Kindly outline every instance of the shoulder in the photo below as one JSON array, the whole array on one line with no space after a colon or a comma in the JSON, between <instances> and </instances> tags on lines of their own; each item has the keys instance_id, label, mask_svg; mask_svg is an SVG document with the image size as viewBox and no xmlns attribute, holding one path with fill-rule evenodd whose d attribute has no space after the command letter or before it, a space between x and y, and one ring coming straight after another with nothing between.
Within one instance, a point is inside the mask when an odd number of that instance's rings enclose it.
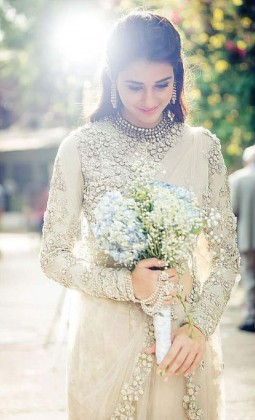
<instances>
[{"instance_id":1,"label":"shoulder","mask_svg":"<svg viewBox=\"0 0 255 420\"><path fill-rule=\"evenodd\" d=\"M185 123L185 132L193 141L197 149L200 147L202 153L208 160L214 155L222 156L221 147L221 143L218 137L208 129L201 126L192 126Z\"/></svg>"},{"instance_id":2,"label":"shoulder","mask_svg":"<svg viewBox=\"0 0 255 420\"><path fill-rule=\"evenodd\" d=\"M72 131L64 138L60 144L58 154L62 155L71 153L76 151L77 147L77 140L79 137L81 133L83 127L80 127Z\"/></svg>"},{"instance_id":3,"label":"shoulder","mask_svg":"<svg viewBox=\"0 0 255 420\"><path fill-rule=\"evenodd\" d=\"M231 174L229 178L231 183L243 182L242 181L243 180L244 183L247 179L255 177L255 171L250 171L249 168L245 167L238 170L237 170Z\"/></svg>"},{"instance_id":4,"label":"shoulder","mask_svg":"<svg viewBox=\"0 0 255 420\"><path fill-rule=\"evenodd\" d=\"M243 177L244 173L244 169L243 168L238 170L237 170L234 172L230 174L229 178L233 180L237 179L241 177Z\"/></svg>"},{"instance_id":5,"label":"shoulder","mask_svg":"<svg viewBox=\"0 0 255 420\"><path fill-rule=\"evenodd\" d=\"M210 174L218 173L218 174L226 172L226 167L222 153L221 148L221 143L218 137L213 133L209 130L201 126L197 127L190 127L190 132L193 134L194 142L198 144L197 148L199 147L201 151L202 157L207 160Z\"/></svg>"},{"instance_id":6,"label":"shoulder","mask_svg":"<svg viewBox=\"0 0 255 420\"><path fill-rule=\"evenodd\" d=\"M201 143L204 149L209 151L213 147L219 149L217 150L221 150L221 143L218 137L208 129L201 126L193 126L186 124L185 123L185 128L187 133L191 136L193 137L194 141L199 142L197 141L201 141Z\"/></svg>"},{"instance_id":7,"label":"shoulder","mask_svg":"<svg viewBox=\"0 0 255 420\"><path fill-rule=\"evenodd\" d=\"M83 125L69 133L63 140L60 145L59 150L60 153L70 153L77 152L81 146L93 146L93 143L97 142L98 144L105 136L109 135L109 123L106 119L101 121L99 121Z\"/></svg>"}]
</instances>

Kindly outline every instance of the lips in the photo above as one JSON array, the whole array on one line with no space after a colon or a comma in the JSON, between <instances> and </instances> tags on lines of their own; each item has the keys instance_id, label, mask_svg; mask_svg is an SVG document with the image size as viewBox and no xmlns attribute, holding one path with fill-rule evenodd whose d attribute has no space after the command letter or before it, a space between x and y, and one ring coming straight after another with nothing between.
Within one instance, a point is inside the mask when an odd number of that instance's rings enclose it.
<instances>
[{"instance_id":1,"label":"lips","mask_svg":"<svg viewBox=\"0 0 255 420\"><path fill-rule=\"evenodd\" d=\"M155 112L157 110L158 106L157 106L153 108L144 108L146 109L142 108L139 108L139 110L146 114L151 114Z\"/></svg>"}]
</instances>

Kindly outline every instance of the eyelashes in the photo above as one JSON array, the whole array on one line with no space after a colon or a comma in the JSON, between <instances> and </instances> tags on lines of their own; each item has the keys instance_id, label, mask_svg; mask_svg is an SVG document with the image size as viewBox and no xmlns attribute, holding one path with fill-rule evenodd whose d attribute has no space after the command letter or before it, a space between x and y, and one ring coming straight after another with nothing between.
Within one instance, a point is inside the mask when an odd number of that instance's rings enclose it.
<instances>
[{"instance_id":1,"label":"eyelashes","mask_svg":"<svg viewBox=\"0 0 255 420\"><path fill-rule=\"evenodd\" d=\"M140 91L142 88L141 87L129 86L128 85L128 89L132 91Z\"/></svg>"},{"instance_id":2,"label":"eyelashes","mask_svg":"<svg viewBox=\"0 0 255 420\"><path fill-rule=\"evenodd\" d=\"M129 90L133 91L137 92L135 91L140 91L144 88L143 87L128 85L130 86L127 86ZM170 86L169 85L168 83L166 84L156 85L155 88L162 90Z\"/></svg>"},{"instance_id":3,"label":"eyelashes","mask_svg":"<svg viewBox=\"0 0 255 420\"><path fill-rule=\"evenodd\" d=\"M163 89L170 86L169 85L167 82L167 84L163 84L161 85L155 86L156 88Z\"/></svg>"}]
</instances>

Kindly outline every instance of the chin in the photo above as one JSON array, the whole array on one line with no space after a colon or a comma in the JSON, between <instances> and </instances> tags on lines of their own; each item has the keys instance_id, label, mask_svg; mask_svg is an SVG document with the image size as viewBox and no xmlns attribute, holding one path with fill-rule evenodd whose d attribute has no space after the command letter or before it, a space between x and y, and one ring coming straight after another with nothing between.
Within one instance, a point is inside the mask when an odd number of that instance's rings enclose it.
<instances>
[{"instance_id":1,"label":"chin","mask_svg":"<svg viewBox=\"0 0 255 420\"><path fill-rule=\"evenodd\" d=\"M149 124L156 124L161 118L162 112L157 112L157 113L149 115L139 113L139 116L137 113L136 118L138 119L142 122Z\"/></svg>"},{"instance_id":2,"label":"chin","mask_svg":"<svg viewBox=\"0 0 255 420\"><path fill-rule=\"evenodd\" d=\"M155 110L155 112L148 114L145 113L140 110L139 107L129 108L129 110L126 106L126 109L128 109L129 117L133 122L134 125L140 125L146 127L156 126L161 119L162 113L164 109L160 106L159 108Z\"/></svg>"}]
</instances>

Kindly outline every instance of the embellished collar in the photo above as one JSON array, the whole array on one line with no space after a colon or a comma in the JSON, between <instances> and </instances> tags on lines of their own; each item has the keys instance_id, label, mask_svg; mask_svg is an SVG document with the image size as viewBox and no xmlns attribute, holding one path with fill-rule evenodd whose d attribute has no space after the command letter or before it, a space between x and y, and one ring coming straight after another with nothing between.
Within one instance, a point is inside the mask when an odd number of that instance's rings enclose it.
<instances>
[{"instance_id":1,"label":"embellished collar","mask_svg":"<svg viewBox=\"0 0 255 420\"><path fill-rule=\"evenodd\" d=\"M156 126L152 128L148 128L138 127L130 123L122 117L120 113L118 113L114 116L110 117L110 119L113 125L118 131L127 136L134 139L139 140L143 139L151 141L157 141L163 138L168 134L177 134L180 130L182 124L173 122L171 118L164 111L162 120Z\"/></svg>"}]
</instances>

